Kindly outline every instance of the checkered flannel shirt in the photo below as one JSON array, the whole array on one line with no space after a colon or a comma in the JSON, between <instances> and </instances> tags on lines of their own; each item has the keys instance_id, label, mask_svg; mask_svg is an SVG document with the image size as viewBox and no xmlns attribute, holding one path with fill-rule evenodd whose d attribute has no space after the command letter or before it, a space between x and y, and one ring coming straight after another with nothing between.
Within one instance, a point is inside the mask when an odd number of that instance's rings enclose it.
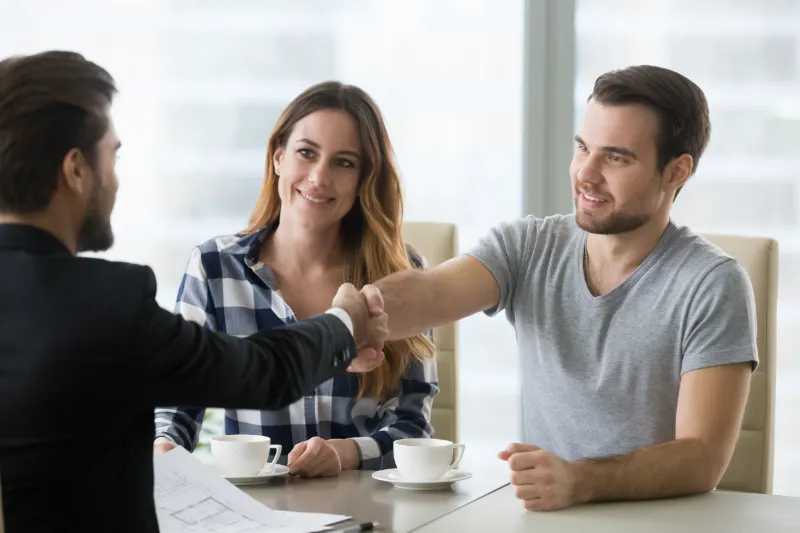
<instances>
[{"instance_id":1,"label":"checkered flannel shirt","mask_svg":"<svg viewBox=\"0 0 800 533\"><path fill-rule=\"evenodd\" d=\"M316 436L326 439L351 438L360 450L360 469L373 470L394 467L393 442L400 438L429 437L433 434L430 417L434 397L439 392L435 361L429 358L422 361L412 358L398 385L382 404L372 398L357 399L358 381L356 374L343 373L320 385L313 393L282 409L273 411L241 410L225 410L224 429L226 434L244 433L269 436L274 443L282 446L281 464L296 444ZM212 330L236 336L245 336L297 320L281 296L269 266L259 261L259 251L267 229L251 235L233 235L214 238L193 249L178 293L176 312ZM197 445L205 411L204 407L174 407L155 409L156 437L164 437L192 451ZM411 252L412 263L418 268L423 267L423 260Z\"/></svg>"}]
</instances>

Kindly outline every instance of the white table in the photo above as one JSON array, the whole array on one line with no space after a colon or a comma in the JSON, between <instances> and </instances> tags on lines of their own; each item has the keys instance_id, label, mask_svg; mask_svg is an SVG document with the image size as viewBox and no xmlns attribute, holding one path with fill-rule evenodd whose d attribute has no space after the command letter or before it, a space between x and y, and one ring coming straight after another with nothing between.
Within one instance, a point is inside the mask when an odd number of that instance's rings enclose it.
<instances>
[{"instance_id":1,"label":"white table","mask_svg":"<svg viewBox=\"0 0 800 533\"><path fill-rule=\"evenodd\" d=\"M577 532L584 533L756 533L800 533L800 498L718 491L698 496L641 502L590 504L553 512L528 512L514 496L513 487L507 486L414 531L421 533L523 533Z\"/></svg>"},{"instance_id":2,"label":"white table","mask_svg":"<svg viewBox=\"0 0 800 533\"><path fill-rule=\"evenodd\" d=\"M395 488L390 484L373 479L370 471L347 471L335 478L304 479L293 477L274 478L267 484L241 488L252 497L273 509L306 512L314 512L352 516L355 522L378 521L381 527L380 532L408 533L463 507L508 483L509 473L506 464L499 460L477 465L471 464L466 457L459 467L473 473L473 478L454 483L449 490L437 491L412 491Z\"/></svg>"}]
</instances>

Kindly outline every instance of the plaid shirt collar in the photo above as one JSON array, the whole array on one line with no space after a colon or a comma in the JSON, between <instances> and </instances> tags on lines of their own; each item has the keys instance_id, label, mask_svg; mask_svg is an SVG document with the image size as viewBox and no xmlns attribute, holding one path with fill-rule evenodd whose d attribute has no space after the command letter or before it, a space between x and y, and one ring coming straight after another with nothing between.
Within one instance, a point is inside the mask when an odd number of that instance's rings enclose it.
<instances>
[{"instance_id":1,"label":"plaid shirt collar","mask_svg":"<svg viewBox=\"0 0 800 533\"><path fill-rule=\"evenodd\" d=\"M250 234L240 233L238 239L219 251L233 256L243 263L245 268L249 269L265 282L271 290L277 290L277 283L271 268L260 260L260 253L264 241L274 230L277 224L268 224L255 232Z\"/></svg>"}]
</instances>

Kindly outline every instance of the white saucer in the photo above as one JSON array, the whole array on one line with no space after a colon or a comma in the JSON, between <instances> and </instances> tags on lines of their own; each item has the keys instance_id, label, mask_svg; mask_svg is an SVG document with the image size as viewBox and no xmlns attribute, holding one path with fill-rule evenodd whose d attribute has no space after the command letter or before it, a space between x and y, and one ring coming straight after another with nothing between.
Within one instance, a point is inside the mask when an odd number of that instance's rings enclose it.
<instances>
[{"instance_id":1,"label":"white saucer","mask_svg":"<svg viewBox=\"0 0 800 533\"><path fill-rule=\"evenodd\" d=\"M223 477L234 485L245 486L262 484L267 482L272 478L288 475L289 471L288 467L277 464L254 475L244 476L227 476L222 474Z\"/></svg>"},{"instance_id":2,"label":"white saucer","mask_svg":"<svg viewBox=\"0 0 800 533\"><path fill-rule=\"evenodd\" d=\"M462 470L452 469L445 473L440 479L431 481L424 481L404 480L398 469L387 469L374 472L371 476L377 480L391 483L397 488L409 490L440 490L449 488L455 482L465 480L471 478L472 474Z\"/></svg>"}]
</instances>

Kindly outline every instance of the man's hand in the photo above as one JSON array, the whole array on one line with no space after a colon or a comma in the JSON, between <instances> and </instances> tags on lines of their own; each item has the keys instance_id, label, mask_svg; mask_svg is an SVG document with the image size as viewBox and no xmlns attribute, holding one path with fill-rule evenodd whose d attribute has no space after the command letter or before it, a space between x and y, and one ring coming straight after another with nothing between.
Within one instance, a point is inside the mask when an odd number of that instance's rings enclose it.
<instances>
[{"instance_id":1,"label":"man's hand","mask_svg":"<svg viewBox=\"0 0 800 533\"><path fill-rule=\"evenodd\" d=\"M351 283L341 285L333 301L332 305L343 309L348 313L353 323L355 343L359 349L367 347L378 351L382 350L384 341L388 336L388 317L380 310L370 311L367 306L367 300Z\"/></svg>"},{"instance_id":2,"label":"man's hand","mask_svg":"<svg viewBox=\"0 0 800 533\"><path fill-rule=\"evenodd\" d=\"M348 372L357 373L367 373L379 367L385 359L385 355L383 351L377 351L372 348L363 348L358 351L357 357L353 359L347 369Z\"/></svg>"},{"instance_id":3,"label":"man's hand","mask_svg":"<svg viewBox=\"0 0 800 533\"><path fill-rule=\"evenodd\" d=\"M343 309L347 312L353 323L354 337L359 353L347 369L351 372L369 372L381 365L384 359L383 346L384 341L388 336L388 316L375 306L368 311L367 304L367 299L350 284L342 284L333 301L332 305ZM376 297L380 299L380 293L372 286L373 294L369 297L374 302ZM379 303L382 307L382 299Z\"/></svg>"},{"instance_id":4,"label":"man's hand","mask_svg":"<svg viewBox=\"0 0 800 533\"><path fill-rule=\"evenodd\" d=\"M576 475L571 463L562 459L556 455L545 451L536 446L513 443L497 455L506 461L511 471L511 483L515 488L515 494L518 499L522 500L526 509L530 510L547 511L561 509L577 503L575 497Z\"/></svg>"},{"instance_id":5,"label":"man's hand","mask_svg":"<svg viewBox=\"0 0 800 533\"><path fill-rule=\"evenodd\" d=\"M384 302L382 294L376 286L367 284L361 290L362 295L363 295L369 309L370 314L374 317L381 316L384 312Z\"/></svg>"},{"instance_id":6,"label":"man's hand","mask_svg":"<svg viewBox=\"0 0 800 533\"><path fill-rule=\"evenodd\" d=\"M287 459L287 464L290 475L298 475L302 477L330 477L339 475L342 470L342 465L339 457L334 447L327 441L319 437L314 437L309 440L298 443L290 452Z\"/></svg>"},{"instance_id":7,"label":"man's hand","mask_svg":"<svg viewBox=\"0 0 800 533\"><path fill-rule=\"evenodd\" d=\"M154 452L159 453L165 453L177 447L178 445L168 439L163 437L160 437L154 440Z\"/></svg>"}]
</instances>

